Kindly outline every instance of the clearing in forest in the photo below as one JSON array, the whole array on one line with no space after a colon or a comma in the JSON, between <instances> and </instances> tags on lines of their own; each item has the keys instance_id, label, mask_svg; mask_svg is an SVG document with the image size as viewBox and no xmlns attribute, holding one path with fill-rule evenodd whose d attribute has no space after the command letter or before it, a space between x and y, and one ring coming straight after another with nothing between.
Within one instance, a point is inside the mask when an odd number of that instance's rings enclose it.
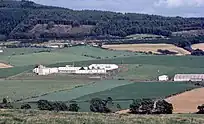
<instances>
[{"instance_id":1,"label":"clearing in forest","mask_svg":"<svg viewBox=\"0 0 204 124\"><path fill-rule=\"evenodd\" d=\"M125 50L139 52L146 52L159 53L158 51L159 49L173 51L173 52L177 52L178 54L176 55L186 55L191 53L189 52L188 51L183 49L171 44L121 44L119 45L105 45L102 47L115 50Z\"/></svg>"},{"instance_id":2,"label":"clearing in forest","mask_svg":"<svg viewBox=\"0 0 204 124\"><path fill-rule=\"evenodd\" d=\"M173 104L174 109L174 113L194 113L198 111L197 108L200 105L204 104L204 88L197 88L199 89L195 89L187 92L184 92L184 93L165 99L169 102Z\"/></svg>"},{"instance_id":3,"label":"clearing in forest","mask_svg":"<svg viewBox=\"0 0 204 124\"><path fill-rule=\"evenodd\" d=\"M0 63L0 68L10 68L14 66L12 66L4 63Z\"/></svg>"},{"instance_id":4,"label":"clearing in forest","mask_svg":"<svg viewBox=\"0 0 204 124\"><path fill-rule=\"evenodd\" d=\"M198 43L200 44L195 44L191 46L192 48L192 49L196 50L197 49L204 50L204 43Z\"/></svg>"}]
</instances>

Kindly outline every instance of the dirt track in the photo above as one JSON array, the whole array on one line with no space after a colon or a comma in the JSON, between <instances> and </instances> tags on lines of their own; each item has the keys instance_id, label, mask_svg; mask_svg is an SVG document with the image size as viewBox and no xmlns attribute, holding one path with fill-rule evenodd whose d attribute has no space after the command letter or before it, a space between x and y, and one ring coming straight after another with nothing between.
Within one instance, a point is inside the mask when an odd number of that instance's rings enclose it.
<instances>
[{"instance_id":1,"label":"dirt track","mask_svg":"<svg viewBox=\"0 0 204 124\"><path fill-rule=\"evenodd\" d=\"M150 51L154 53L158 53L157 51L158 49L167 50L173 51L178 53L178 55L184 55L189 54L191 53L187 51L174 45L170 44L123 44L119 45L105 45L102 47L115 50L127 50L131 51L144 52L148 52Z\"/></svg>"},{"instance_id":2,"label":"dirt track","mask_svg":"<svg viewBox=\"0 0 204 124\"><path fill-rule=\"evenodd\" d=\"M12 66L7 64L1 63L0 64L0 68L10 68L14 66Z\"/></svg>"},{"instance_id":3,"label":"dirt track","mask_svg":"<svg viewBox=\"0 0 204 124\"><path fill-rule=\"evenodd\" d=\"M181 94L171 97L166 99L167 101L173 104L174 109L174 113L194 113L198 111L197 108L197 106L204 104L204 88L198 88L200 89L195 89L191 91L185 92Z\"/></svg>"}]
</instances>

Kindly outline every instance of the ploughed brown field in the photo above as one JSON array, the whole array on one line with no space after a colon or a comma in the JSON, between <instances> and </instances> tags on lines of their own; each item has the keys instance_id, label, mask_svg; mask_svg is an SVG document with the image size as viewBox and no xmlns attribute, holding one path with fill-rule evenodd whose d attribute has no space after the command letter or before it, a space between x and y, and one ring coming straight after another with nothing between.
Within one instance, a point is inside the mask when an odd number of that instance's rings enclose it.
<instances>
[{"instance_id":1,"label":"ploughed brown field","mask_svg":"<svg viewBox=\"0 0 204 124\"><path fill-rule=\"evenodd\" d=\"M166 99L168 102L173 104L174 109L174 113L194 113L198 111L197 108L200 105L204 104L204 88L199 88L197 89L196 89L186 92L177 95Z\"/></svg>"},{"instance_id":2,"label":"ploughed brown field","mask_svg":"<svg viewBox=\"0 0 204 124\"><path fill-rule=\"evenodd\" d=\"M192 49L196 50L194 49L199 49L204 50L204 43L198 43L200 44L195 44L191 46L192 48Z\"/></svg>"},{"instance_id":3,"label":"ploughed brown field","mask_svg":"<svg viewBox=\"0 0 204 124\"><path fill-rule=\"evenodd\" d=\"M106 48L114 50L125 50L137 52L149 52L151 51L153 53L159 53L158 50L158 49L167 50L179 53L176 55L186 55L191 53L186 50L184 50L184 49L171 44L121 44L119 45L103 45L103 48Z\"/></svg>"},{"instance_id":4,"label":"ploughed brown field","mask_svg":"<svg viewBox=\"0 0 204 124\"><path fill-rule=\"evenodd\" d=\"M1 63L0 64L0 68L10 68L14 66L12 66L7 64Z\"/></svg>"}]
</instances>

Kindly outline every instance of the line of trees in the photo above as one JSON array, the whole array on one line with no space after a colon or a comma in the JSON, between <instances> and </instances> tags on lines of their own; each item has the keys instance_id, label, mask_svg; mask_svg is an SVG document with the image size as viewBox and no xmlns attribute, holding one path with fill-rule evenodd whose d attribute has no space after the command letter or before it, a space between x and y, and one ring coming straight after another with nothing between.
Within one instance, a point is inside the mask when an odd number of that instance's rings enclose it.
<instances>
[{"instance_id":1,"label":"line of trees","mask_svg":"<svg viewBox=\"0 0 204 124\"><path fill-rule=\"evenodd\" d=\"M41 36L34 36L28 32L34 25L39 24L47 24L54 21L54 24L64 24L66 25L71 24L72 26L89 25L93 25L94 27L89 35L92 36L106 35L110 35L124 37L131 34L140 33L155 34L159 35L170 36L172 32L179 31L197 29L204 29L204 18L193 18L171 17L167 17L152 15L143 14L125 13L127 14L113 12L109 12L90 10L75 11L73 10L56 7L45 6L37 4L33 2L27 1L9 1L5 2L1 2L0 7L0 34L7 37L22 38L37 38ZM76 34L76 37L87 37L82 34ZM61 38L65 37L67 35L59 34Z\"/></svg>"},{"instance_id":2,"label":"line of trees","mask_svg":"<svg viewBox=\"0 0 204 124\"><path fill-rule=\"evenodd\" d=\"M130 110L129 113L134 114L172 114L173 112L173 105L162 99L157 100L149 99L136 99L130 104L129 109ZM67 106L66 102L62 102L42 100L40 100L36 102L36 103L39 110L57 111L67 111L78 112L80 109L79 105L75 102L73 102ZM113 112L112 108L108 105L113 105L116 103L112 102L115 101L110 97L108 97L108 98L104 100L99 98L94 98L89 101L90 103L90 111L100 113L109 113ZM12 103L8 102L6 98L3 98L2 102L0 104L0 110L1 108L6 109L13 109ZM204 104L197 107L198 111L196 114L204 114ZM32 107L28 104L22 104L20 108L21 109L32 109ZM117 108L119 112L122 109L120 105L118 104L116 104Z\"/></svg>"}]
</instances>

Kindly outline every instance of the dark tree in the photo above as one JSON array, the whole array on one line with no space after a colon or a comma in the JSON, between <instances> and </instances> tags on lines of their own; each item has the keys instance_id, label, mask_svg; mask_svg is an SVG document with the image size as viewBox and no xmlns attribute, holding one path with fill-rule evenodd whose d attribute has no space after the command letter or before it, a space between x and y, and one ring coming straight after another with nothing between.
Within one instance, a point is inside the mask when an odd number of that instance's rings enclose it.
<instances>
[{"instance_id":1,"label":"dark tree","mask_svg":"<svg viewBox=\"0 0 204 124\"><path fill-rule=\"evenodd\" d=\"M202 105L197 107L197 109L200 110L196 113L198 114L204 114L204 104Z\"/></svg>"},{"instance_id":2,"label":"dark tree","mask_svg":"<svg viewBox=\"0 0 204 124\"><path fill-rule=\"evenodd\" d=\"M149 99L141 99L137 100L134 100L132 104L130 105L130 109L131 113L136 114L151 114L152 112L151 111L153 108L154 104L153 100Z\"/></svg>"},{"instance_id":3,"label":"dark tree","mask_svg":"<svg viewBox=\"0 0 204 124\"><path fill-rule=\"evenodd\" d=\"M69 110L66 104L62 102L50 102L46 100L39 100L37 103L39 109L42 110L57 111L68 111Z\"/></svg>"},{"instance_id":4,"label":"dark tree","mask_svg":"<svg viewBox=\"0 0 204 124\"><path fill-rule=\"evenodd\" d=\"M50 29L54 27L55 23L53 21L49 21L51 22L48 22L47 29Z\"/></svg>"},{"instance_id":5,"label":"dark tree","mask_svg":"<svg viewBox=\"0 0 204 124\"><path fill-rule=\"evenodd\" d=\"M154 105L155 103L155 105L152 111L154 111L151 113L156 114L172 114L173 112L173 105L164 100L157 100L159 101L155 101Z\"/></svg>"},{"instance_id":6,"label":"dark tree","mask_svg":"<svg viewBox=\"0 0 204 124\"><path fill-rule=\"evenodd\" d=\"M21 109L31 109L31 106L28 104L23 104L22 106L21 104Z\"/></svg>"},{"instance_id":7,"label":"dark tree","mask_svg":"<svg viewBox=\"0 0 204 124\"><path fill-rule=\"evenodd\" d=\"M72 23L72 27L79 27L80 25L81 24L77 21L75 21Z\"/></svg>"},{"instance_id":8,"label":"dark tree","mask_svg":"<svg viewBox=\"0 0 204 124\"><path fill-rule=\"evenodd\" d=\"M69 105L69 111L78 112L80 108L77 103L73 103Z\"/></svg>"},{"instance_id":9,"label":"dark tree","mask_svg":"<svg viewBox=\"0 0 204 124\"><path fill-rule=\"evenodd\" d=\"M5 104L9 103L8 102L6 98L3 98L3 99L2 103Z\"/></svg>"},{"instance_id":10,"label":"dark tree","mask_svg":"<svg viewBox=\"0 0 204 124\"><path fill-rule=\"evenodd\" d=\"M93 98L90 102L90 109L92 112L107 113L111 112L112 111L108 108L107 107L107 103L106 99L105 101L101 99L97 98Z\"/></svg>"},{"instance_id":11,"label":"dark tree","mask_svg":"<svg viewBox=\"0 0 204 124\"><path fill-rule=\"evenodd\" d=\"M139 100L134 100L134 102L130 105L130 109L131 113L136 114L172 114L173 108L172 104L169 103L164 100L159 100L155 101L150 99L141 99Z\"/></svg>"},{"instance_id":12,"label":"dark tree","mask_svg":"<svg viewBox=\"0 0 204 124\"><path fill-rule=\"evenodd\" d=\"M50 110L48 111L54 110L54 109L51 102L50 102L46 100L40 100L37 102L38 108L38 109L43 110Z\"/></svg>"},{"instance_id":13,"label":"dark tree","mask_svg":"<svg viewBox=\"0 0 204 124\"><path fill-rule=\"evenodd\" d=\"M199 49L195 49L197 50L193 50L191 53L191 55L198 56L204 56L204 51Z\"/></svg>"}]
</instances>

